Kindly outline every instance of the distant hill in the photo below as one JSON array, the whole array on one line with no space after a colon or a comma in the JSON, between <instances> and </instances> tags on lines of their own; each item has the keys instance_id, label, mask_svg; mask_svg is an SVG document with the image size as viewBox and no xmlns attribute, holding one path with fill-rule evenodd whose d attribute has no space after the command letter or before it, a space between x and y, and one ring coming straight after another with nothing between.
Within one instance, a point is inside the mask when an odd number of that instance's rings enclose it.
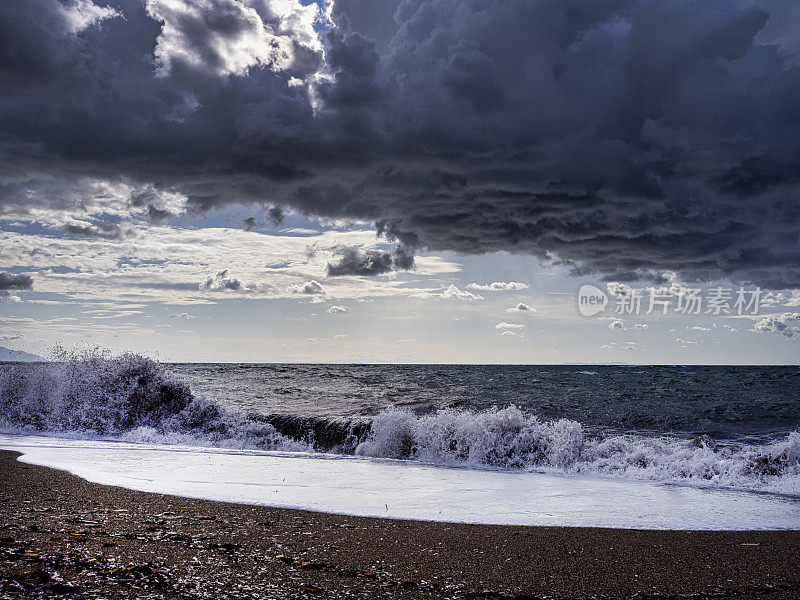
<instances>
[{"instance_id":1,"label":"distant hill","mask_svg":"<svg viewBox=\"0 0 800 600\"><path fill-rule=\"evenodd\" d=\"M47 362L45 358L29 353L23 351L15 350L0 346L0 362Z\"/></svg>"}]
</instances>

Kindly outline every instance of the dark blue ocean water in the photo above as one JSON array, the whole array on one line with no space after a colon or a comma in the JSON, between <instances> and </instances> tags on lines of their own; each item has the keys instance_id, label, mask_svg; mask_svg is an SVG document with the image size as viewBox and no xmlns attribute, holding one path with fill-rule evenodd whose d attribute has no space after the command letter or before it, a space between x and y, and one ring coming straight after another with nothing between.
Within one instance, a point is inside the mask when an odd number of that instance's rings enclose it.
<instances>
[{"instance_id":1,"label":"dark blue ocean water","mask_svg":"<svg viewBox=\"0 0 800 600\"><path fill-rule=\"evenodd\" d=\"M443 408L480 411L496 406L502 408L512 404L549 421L564 418L579 422L589 429L649 434L708 435L716 439L766 439L778 437L800 427L800 367L744 366L564 366L408 365L285 365L243 364L169 364L167 369L189 382L194 392L248 413L322 419L374 416L391 405L424 414Z\"/></svg>"}]
</instances>

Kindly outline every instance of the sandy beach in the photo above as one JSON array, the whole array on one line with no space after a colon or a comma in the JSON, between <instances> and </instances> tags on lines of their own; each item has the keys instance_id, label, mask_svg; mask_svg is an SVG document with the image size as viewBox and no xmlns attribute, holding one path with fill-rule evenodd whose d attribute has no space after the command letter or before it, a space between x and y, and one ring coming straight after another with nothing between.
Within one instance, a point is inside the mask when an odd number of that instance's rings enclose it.
<instances>
[{"instance_id":1,"label":"sandy beach","mask_svg":"<svg viewBox=\"0 0 800 600\"><path fill-rule=\"evenodd\" d=\"M196 500L140 492L89 483L64 472L19 463L15 452L0 452L2 532L0 536L0 594L6 598L371 598L375 597L410 598L800 598L800 532L683 532L569 528L482 526L362 518Z\"/></svg>"}]
</instances>

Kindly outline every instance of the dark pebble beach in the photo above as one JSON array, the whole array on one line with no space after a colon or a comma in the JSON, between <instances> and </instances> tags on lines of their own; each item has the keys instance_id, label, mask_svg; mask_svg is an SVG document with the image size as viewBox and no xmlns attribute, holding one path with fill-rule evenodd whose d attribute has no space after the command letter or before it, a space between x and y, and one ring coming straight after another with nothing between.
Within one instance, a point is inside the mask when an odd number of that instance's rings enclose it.
<instances>
[{"instance_id":1,"label":"dark pebble beach","mask_svg":"<svg viewBox=\"0 0 800 600\"><path fill-rule=\"evenodd\" d=\"M221 598L619 598L658 599L733 598L800 599L800 531L768 532L705 532L468 525L365 518L196 500L134 491L86 482L65 472L19 463L15 452L0 451L0 598Z\"/></svg>"}]
</instances>

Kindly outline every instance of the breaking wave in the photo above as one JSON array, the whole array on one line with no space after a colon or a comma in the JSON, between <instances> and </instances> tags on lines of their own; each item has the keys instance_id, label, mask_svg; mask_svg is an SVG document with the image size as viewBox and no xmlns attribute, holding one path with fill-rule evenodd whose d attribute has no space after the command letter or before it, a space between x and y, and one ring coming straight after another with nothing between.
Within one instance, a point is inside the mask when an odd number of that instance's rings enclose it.
<instances>
[{"instance_id":1,"label":"breaking wave","mask_svg":"<svg viewBox=\"0 0 800 600\"><path fill-rule=\"evenodd\" d=\"M544 421L515 407L476 412L445 410L419 417L408 411L391 409L373 418L368 436L356 449L356 455L409 459L442 465L519 470L541 470L590 475L606 475L671 482L692 483L800 495L800 432L794 431L783 439L767 444L718 444L706 435L687 440L671 436L649 437L638 435L588 435L580 423L570 420Z\"/></svg>"},{"instance_id":2,"label":"breaking wave","mask_svg":"<svg viewBox=\"0 0 800 600\"><path fill-rule=\"evenodd\" d=\"M115 357L93 352L45 365L20 365L0 371L0 429L6 433L39 434L86 438L108 437L136 442L292 451L321 451L417 461L439 465L523 471L554 471L575 474L610 476L727 487L800 495L800 432L795 431L780 440L764 444L719 444L705 435L692 440L666 436L588 434L579 422L568 420L545 421L514 406L481 411L444 410L421 416L407 410L390 408L369 419L314 418L282 415L242 415L213 401L195 396L187 384L172 376L160 363L132 353Z\"/></svg>"},{"instance_id":3,"label":"breaking wave","mask_svg":"<svg viewBox=\"0 0 800 600\"><path fill-rule=\"evenodd\" d=\"M110 437L136 442L211 445L222 447L295 450L310 450L309 444L282 435L268 422L227 410L215 402L195 397L188 385L168 373L160 363L136 354L129 353L114 357L102 352L93 351L45 365L18 365L0 372L0 427L7 433L33 433L85 438Z\"/></svg>"}]
</instances>

